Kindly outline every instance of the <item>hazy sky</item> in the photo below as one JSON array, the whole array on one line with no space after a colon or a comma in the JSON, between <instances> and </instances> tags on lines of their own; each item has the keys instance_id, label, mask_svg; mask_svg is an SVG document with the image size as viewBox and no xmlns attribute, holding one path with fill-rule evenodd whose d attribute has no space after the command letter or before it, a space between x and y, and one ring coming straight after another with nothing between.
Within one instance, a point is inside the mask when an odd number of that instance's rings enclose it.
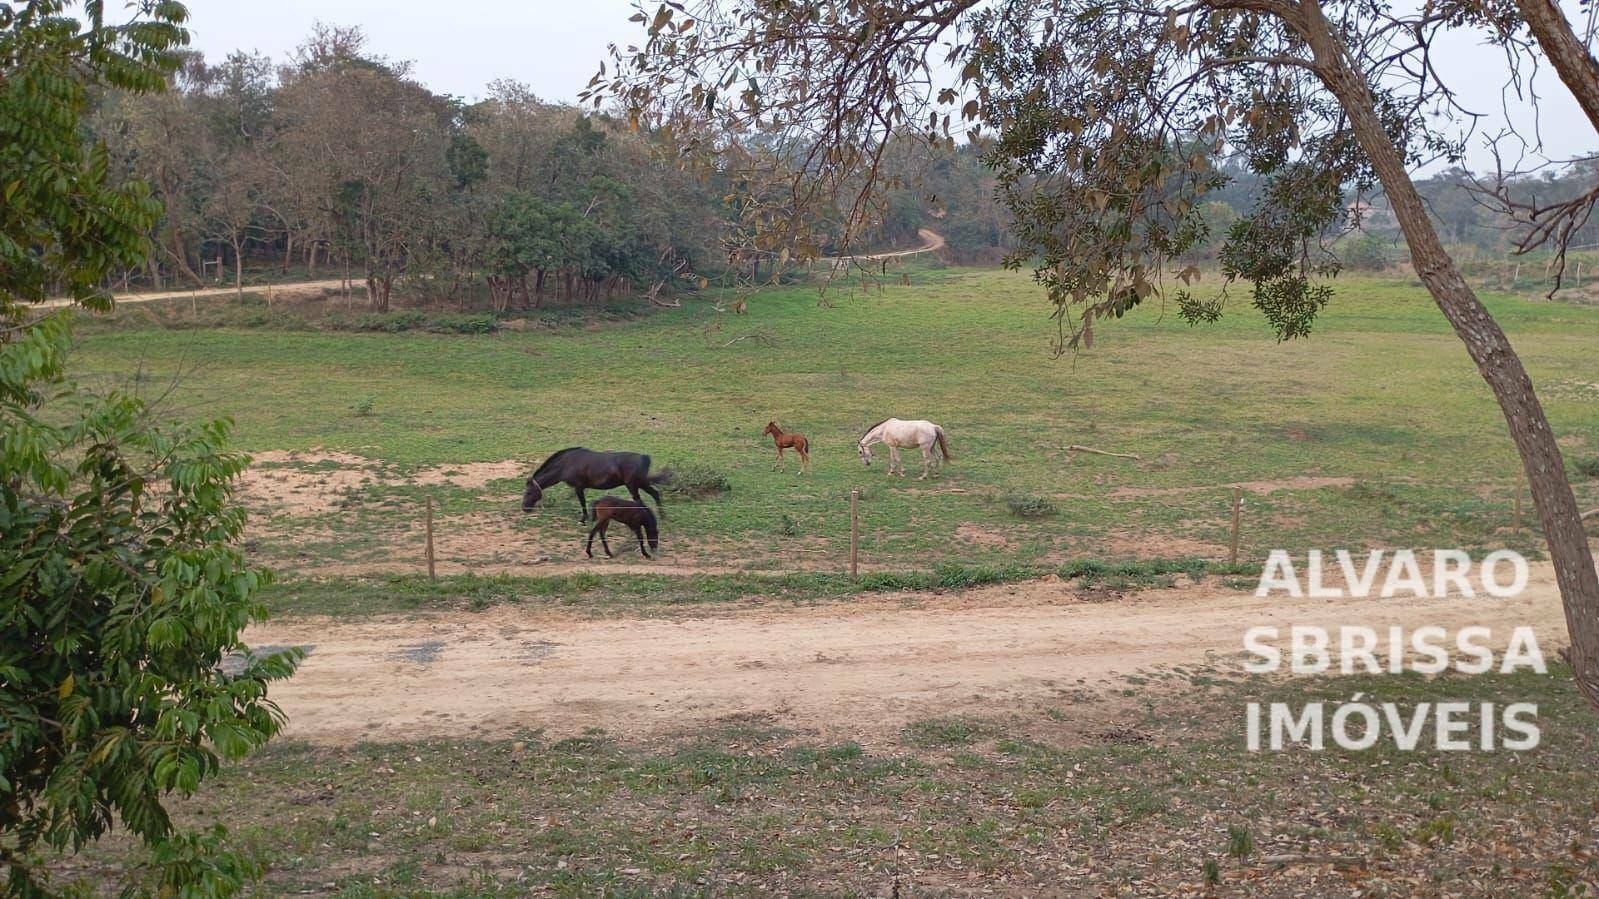
<instances>
[{"instance_id":1,"label":"hazy sky","mask_svg":"<svg viewBox=\"0 0 1599 899\"><path fill-rule=\"evenodd\" d=\"M470 98L481 97L488 82L503 77L526 82L542 99L573 102L613 42L625 45L642 33L637 24L629 22L630 0L455 0L449 4L416 0L271 0L265 3L234 0L188 0L194 46L216 60L237 48L258 51L280 59L302 41L317 21L340 26L358 25L366 32L371 52L413 62L416 76L435 91ZM1455 33L1436 51L1441 69L1473 110L1489 116L1478 130L1497 133L1506 124L1505 69L1500 53L1470 33ZM1529 135L1536 119L1548 155L1564 157L1599 147L1599 140L1552 71L1537 78L1537 104L1509 97L1509 119ZM1480 137L1474 140L1470 156L1475 167L1491 162ZM1577 13L1573 0L1565 0L1569 15Z\"/></svg>"}]
</instances>

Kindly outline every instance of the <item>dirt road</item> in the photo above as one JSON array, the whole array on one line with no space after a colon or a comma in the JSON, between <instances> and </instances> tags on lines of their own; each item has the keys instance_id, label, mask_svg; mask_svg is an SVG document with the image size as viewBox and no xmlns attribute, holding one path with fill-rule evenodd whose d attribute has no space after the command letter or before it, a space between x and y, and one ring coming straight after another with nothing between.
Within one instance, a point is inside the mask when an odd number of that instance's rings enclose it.
<instances>
[{"instance_id":1,"label":"dirt road","mask_svg":"<svg viewBox=\"0 0 1599 899\"><path fill-rule=\"evenodd\" d=\"M1301 599L1266 598L1204 586L1153 591L1108 602L1084 602L1067 584L1043 582L982 589L951 596L897 597L796 609L750 610L706 618L597 620L505 607L485 612L338 623L323 619L270 623L248 633L252 645L313 645L298 675L272 691L290 717L290 736L329 744L447 734L489 736L538 726L559 738L595 725L617 735L642 736L680 731L734 714L765 714L775 723L822 736L871 743L890 740L907 721L934 715L993 712L1021 702L1058 700L1058 694L1159 664L1191 664L1238 654L1245 628L1256 625L1372 626L1446 626L1488 625L1500 649L1516 625L1534 626L1546 656L1565 641L1560 603L1548 565L1534 565L1531 585L1516 599Z\"/></svg>"},{"instance_id":2,"label":"dirt road","mask_svg":"<svg viewBox=\"0 0 1599 899\"><path fill-rule=\"evenodd\" d=\"M238 291L233 285L212 288L123 294L114 295L115 303L119 305L169 299L214 297L234 294ZM275 295L282 296L333 289L342 288L345 282L341 279L331 279L267 285L245 285L245 292L263 293L270 288ZM37 304L35 308L58 308L70 305L71 301L67 299L54 299Z\"/></svg>"},{"instance_id":3,"label":"dirt road","mask_svg":"<svg viewBox=\"0 0 1599 899\"><path fill-rule=\"evenodd\" d=\"M236 294L237 288L232 285L209 288L121 294L113 297L118 305L169 299L213 297ZM244 285L245 292L258 293L270 290L279 297L342 288L346 283L342 278L331 279L266 285ZM861 261L878 260L933 252L945 246L945 238L929 229L919 229L918 234L922 241L920 246L906 250L892 251L843 258L842 261L856 260ZM36 308L61 308L71 304L71 299L57 298L37 304ZM841 259L832 257L827 257L816 261L837 264Z\"/></svg>"},{"instance_id":4,"label":"dirt road","mask_svg":"<svg viewBox=\"0 0 1599 899\"><path fill-rule=\"evenodd\" d=\"M836 268L843 264L854 262L862 262L902 257L937 251L945 246L947 242L943 236L926 228L918 229L918 236L922 241L921 245L908 249L840 257L819 257L814 261L819 265L830 265Z\"/></svg>"}]
</instances>

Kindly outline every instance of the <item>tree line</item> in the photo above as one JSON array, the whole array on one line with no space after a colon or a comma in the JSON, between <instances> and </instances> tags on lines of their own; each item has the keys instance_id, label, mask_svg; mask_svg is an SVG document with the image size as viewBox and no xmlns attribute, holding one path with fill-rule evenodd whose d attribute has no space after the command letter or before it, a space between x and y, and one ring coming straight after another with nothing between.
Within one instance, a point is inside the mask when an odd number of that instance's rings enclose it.
<instances>
[{"instance_id":1,"label":"tree line","mask_svg":"<svg viewBox=\"0 0 1599 899\"><path fill-rule=\"evenodd\" d=\"M678 274L718 270L718 234L727 214L714 182L681 170L651 144L653 136L568 106L543 103L521 84L497 81L479 103L435 94L411 77L408 65L368 53L360 31L322 28L281 65L259 55L236 52L217 65L188 53L165 93L107 92L99 98L91 123L124 174L151 183L165 213L150 235L155 251L140 271L123 271L123 281L157 287L201 284L225 276L242 288L246 266L268 265L314 278L354 275L378 309L389 309L396 281L434 302L490 302L495 309L537 305L546 295L585 300L657 284Z\"/></svg>"},{"instance_id":2,"label":"tree line","mask_svg":"<svg viewBox=\"0 0 1599 899\"><path fill-rule=\"evenodd\" d=\"M147 93L110 89L99 95L88 126L110 150L117 174L148 182L165 211L150 236L154 251L140 269L119 272L121 285L181 289L227 279L243 290L247 269L271 268L310 279L346 277L363 284L374 308L389 310L398 281L420 302L506 309L536 307L546 298L590 300L743 276L770 277L786 257L775 247L749 244L737 199L740 173L734 168L706 171L683 166L669 136L597 112L541 101L525 84L499 80L475 103L432 92L413 77L408 64L371 53L360 30L320 27L285 62L238 51L217 64L188 52L165 92ZM997 261L1006 229L977 145L934 155L906 140L894 159L901 178L872 222L870 242L908 246L922 226L948 233L952 257L964 261Z\"/></svg>"}]
</instances>

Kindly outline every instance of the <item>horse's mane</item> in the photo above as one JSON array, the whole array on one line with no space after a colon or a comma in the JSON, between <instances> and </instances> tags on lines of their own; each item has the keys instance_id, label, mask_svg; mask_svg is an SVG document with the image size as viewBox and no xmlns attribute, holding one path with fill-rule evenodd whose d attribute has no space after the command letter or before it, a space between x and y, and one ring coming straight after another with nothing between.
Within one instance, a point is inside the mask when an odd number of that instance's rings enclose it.
<instances>
[{"instance_id":1,"label":"horse's mane","mask_svg":"<svg viewBox=\"0 0 1599 899\"><path fill-rule=\"evenodd\" d=\"M548 469L555 463L567 455L583 448L581 447L568 447L552 454L537 468L533 474L535 477Z\"/></svg>"},{"instance_id":2,"label":"horse's mane","mask_svg":"<svg viewBox=\"0 0 1599 899\"><path fill-rule=\"evenodd\" d=\"M892 418L892 417L882 420L868 428L866 432L865 431L860 439L864 440L866 436Z\"/></svg>"}]
</instances>

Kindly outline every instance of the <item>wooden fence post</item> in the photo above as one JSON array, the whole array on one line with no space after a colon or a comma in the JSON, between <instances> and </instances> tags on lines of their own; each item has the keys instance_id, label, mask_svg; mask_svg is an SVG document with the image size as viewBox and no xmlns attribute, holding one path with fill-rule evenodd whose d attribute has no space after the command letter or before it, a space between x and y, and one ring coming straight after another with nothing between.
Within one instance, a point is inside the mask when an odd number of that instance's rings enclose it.
<instances>
[{"instance_id":1,"label":"wooden fence post","mask_svg":"<svg viewBox=\"0 0 1599 899\"><path fill-rule=\"evenodd\" d=\"M1239 551L1239 538L1242 498L1242 487L1235 487L1232 507L1230 553L1230 566L1236 567L1238 563Z\"/></svg>"},{"instance_id":2,"label":"wooden fence post","mask_svg":"<svg viewBox=\"0 0 1599 899\"><path fill-rule=\"evenodd\" d=\"M1522 531L1523 494L1525 487L1525 470L1518 470L1517 484L1514 501L1514 533L1519 536Z\"/></svg>"},{"instance_id":3,"label":"wooden fence post","mask_svg":"<svg viewBox=\"0 0 1599 899\"><path fill-rule=\"evenodd\" d=\"M859 489L852 489L850 499L850 572L852 580L858 580L859 515Z\"/></svg>"},{"instance_id":4,"label":"wooden fence post","mask_svg":"<svg viewBox=\"0 0 1599 899\"><path fill-rule=\"evenodd\" d=\"M426 538L426 546L425 551L427 572L429 579L436 579L434 540L434 530L433 497L429 493L426 498L425 524Z\"/></svg>"}]
</instances>

